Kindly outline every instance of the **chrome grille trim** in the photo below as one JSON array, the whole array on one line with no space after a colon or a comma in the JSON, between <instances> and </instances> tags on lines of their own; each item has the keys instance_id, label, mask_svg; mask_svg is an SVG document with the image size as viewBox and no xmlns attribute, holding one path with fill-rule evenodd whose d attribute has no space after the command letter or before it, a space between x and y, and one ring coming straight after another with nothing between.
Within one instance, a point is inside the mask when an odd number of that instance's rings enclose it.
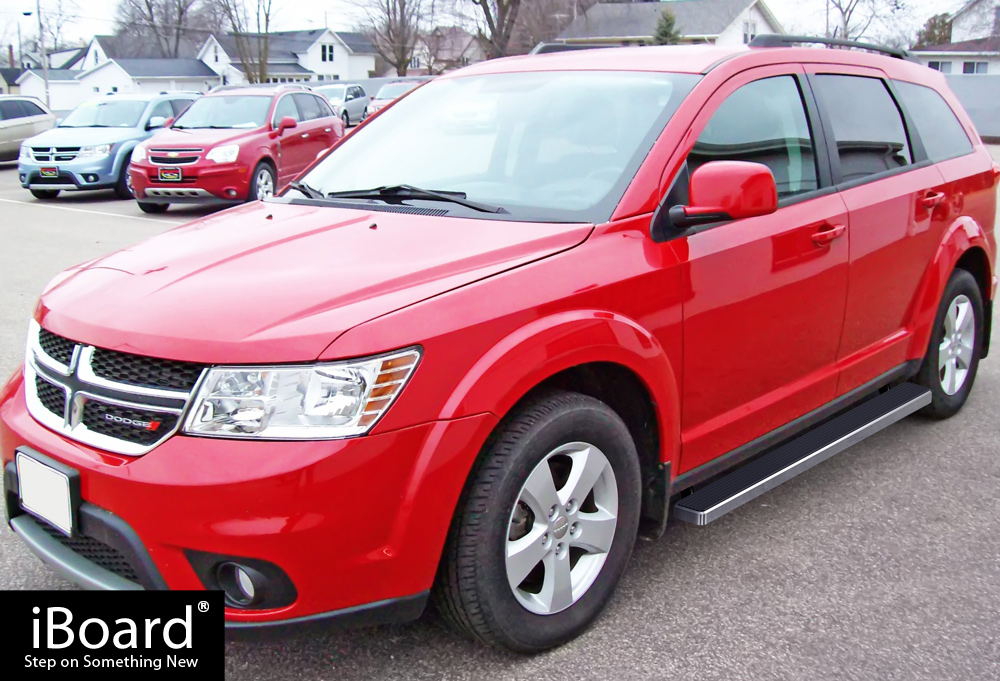
<instances>
[{"instance_id":1,"label":"chrome grille trim","mask_svg":"<svg viewBox=\"0 0 1000 681\"><path fill-rule=\"evenodd\" d=\"M24 370L24 390L29 413L42 425L69 438L106 451L131 456L140 456L149 452L179 431L184 421L184 416L209 370L204 368L190 392L150 388L120 383L102 378L96 375L90 365L95 347L76 343L70 365L62 365L43 352L39 344L40 325L31 321ZM84 409L89 402L115 407L131 409L147 413L168 415L177 418L174 427L164 431L152 444L144 445L96 432L88 428L83 421ZM66 393L66 408L62 418L47 409L38 397L36 381L39 377L43 381L61 389Z\"/></svg>"}]
</instances>

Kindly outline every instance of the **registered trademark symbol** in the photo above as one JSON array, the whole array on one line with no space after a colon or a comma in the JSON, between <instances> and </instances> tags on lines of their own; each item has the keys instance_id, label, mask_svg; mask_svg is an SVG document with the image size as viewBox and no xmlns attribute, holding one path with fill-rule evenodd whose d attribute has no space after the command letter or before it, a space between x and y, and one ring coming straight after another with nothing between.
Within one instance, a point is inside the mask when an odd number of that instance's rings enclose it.
<instances>
[{"instance_id":1,"label":"registered trademark symbol","mask_svg":"<svg viewBox=\"0 0 1000 681\"><path fill-rule=\"evenodd\" d=\"M200 613L201 612L207 612L209 609L209 605L208 601L200 601L197 606Z\"/></svg>"}]
</instances>

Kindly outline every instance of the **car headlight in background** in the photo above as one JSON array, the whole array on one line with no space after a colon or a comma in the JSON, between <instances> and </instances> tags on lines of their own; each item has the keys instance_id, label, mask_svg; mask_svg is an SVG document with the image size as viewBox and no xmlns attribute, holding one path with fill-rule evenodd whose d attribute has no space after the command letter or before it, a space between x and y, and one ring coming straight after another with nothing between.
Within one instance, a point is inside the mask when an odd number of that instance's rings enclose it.
<instances>
[{"instance_id":1,"label":"car headlight in background","mask_svg":"<svg viewBox=\"0 0 1000 681\"><path fill-rule=\"evenodd\" d=\"M29 146L26 144L21 144L19 151L19 159L25 159L30 160L30 155Z\"/></svg>"},{"instance_id":2,"label":"car headlight in background","mask_svg":"<svg viewBox=\"0 0 1000 681\"><path fill-rule=\"evenodd\" d=\"M144 145L138 144L133 150L130 158L132 162L141 162L146 160L147 155L147 151Z\"/></svg>"},{"instance_id":3,"label":"car headlight in background","mask_svg":"<svg viewBox=\"0 0 1000 681\"><path fill-rule=\"evenodd\" d=\"M378 421L406 385L420 359L419 348L408 349L377 357L340 362L293 366L219 367L210 369L201 386L184 425L184 433L217 437L302 440L330 439L365 434Z\"/></svg>"},{"instance_id":4,"label":"car headlight in background","mask_svg":"<svg viewBox=\"0 0 1000 681\"><path fill-rule=\"evenodd\" d=\"M214 148L207 153L206 158L217 163L231 163L236 161L240 148L238 144L233 144L229 145L225 145Z\"/></svg>"},{"instance_id":5,"label":"car headlight in background","mask_svg":"<svg viewBox=\"0 0 1000 681\"><path fill-rule=\"evenodd\" d=\"M101 145L89 146L81 147L77 157L101 157L106 156L110 153L112 146L111 144L103 144Z\"/></svg>"}]
</instances>

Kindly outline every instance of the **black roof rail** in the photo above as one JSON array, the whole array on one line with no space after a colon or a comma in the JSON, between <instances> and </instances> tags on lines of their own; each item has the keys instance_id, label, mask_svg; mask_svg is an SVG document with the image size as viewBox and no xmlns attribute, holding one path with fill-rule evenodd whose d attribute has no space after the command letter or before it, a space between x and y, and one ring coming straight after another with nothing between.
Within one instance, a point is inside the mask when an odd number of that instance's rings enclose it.
<instances>
[{"instance_id":1,"label":"black roof rail","mask_svg":"<svg viewBox=\"0 0 1000 681\"><path fill-rule=\"evenodd\" d=\"M920 63L911 53L903 49L893 48L873 43L835 38L808 36L771 34L758 34L749 43L749 47L786 47L797 44L819 44L831 46L848 47L876 52L900 59L916 63Z\"/></svg>"},{"instance_id":2,"label":"black roof rail","mask_svg":"<svg viewBox=\"0 0 1000 681\"><path fill-rule=\"evenodd\" d=\"M528 54L534 55L537 54L544 54L568 51L620 47L620 45L614 44L584 43L586 44L576 43L552 42L548 43L544 42L539 42Z\"/></svg>"}]
</instances>

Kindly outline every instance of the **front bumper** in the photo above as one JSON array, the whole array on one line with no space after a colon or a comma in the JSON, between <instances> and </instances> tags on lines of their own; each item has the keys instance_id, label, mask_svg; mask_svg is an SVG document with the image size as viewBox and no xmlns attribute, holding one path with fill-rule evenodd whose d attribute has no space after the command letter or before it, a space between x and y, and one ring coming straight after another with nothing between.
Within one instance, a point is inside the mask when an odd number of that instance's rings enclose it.
<instances>
[{"instance_id":1,"label":"front bumper","mask_svg":"<svg viewBox=\"0 0 1000 681\"><path fill-rule=\"evenodd\" d=\"M144 162L131 164L129 168L135 197L145 203L235 204L245 202L250 190L250 169L239 163L219 164L204 160L194 164L179 166L182 176L180 181L159 181L159 166Z\"/></svg>"},{"instance_id":2,"label":"front bumper","mask_svg":"<svg viewBox=\"0 0 1000 681\"><path fill-rule=\"evenodd\" d=\"M18 161L18 175L22 188L35 189L69 191L103 189L115 186L118 176L115 166L115 154L103 157L80 159L64 162L40 163L33 160L21 158ZM42 168L58 168L58 177L42 177L41 172Z\"/></svg>"},{"instance_id":3,"label":"front bumper","mask_svg":"<svg viewBox=\"0 0 1000 681\"><path fill-rule=\"evenodd\" d=\"M373 622L391 612L398 618L410 617L431 586L455 506L471 464L497 419L486 414L350 439L312 442L255 442L175 436L142 457L131 458L103 452L63 438L37 423L27 412L21 378L16 376L0 394L0 449L5 467L18 447L28 447L78 470L82 500L115 516L132 529L167 589L205 589L189 557L198 552L243 556L279 566L294 585L297 595L288 606L264 610L226 608L227 626L252 628L280 622L304 623L343 616Z\"/></svg>"}]
</instances>

